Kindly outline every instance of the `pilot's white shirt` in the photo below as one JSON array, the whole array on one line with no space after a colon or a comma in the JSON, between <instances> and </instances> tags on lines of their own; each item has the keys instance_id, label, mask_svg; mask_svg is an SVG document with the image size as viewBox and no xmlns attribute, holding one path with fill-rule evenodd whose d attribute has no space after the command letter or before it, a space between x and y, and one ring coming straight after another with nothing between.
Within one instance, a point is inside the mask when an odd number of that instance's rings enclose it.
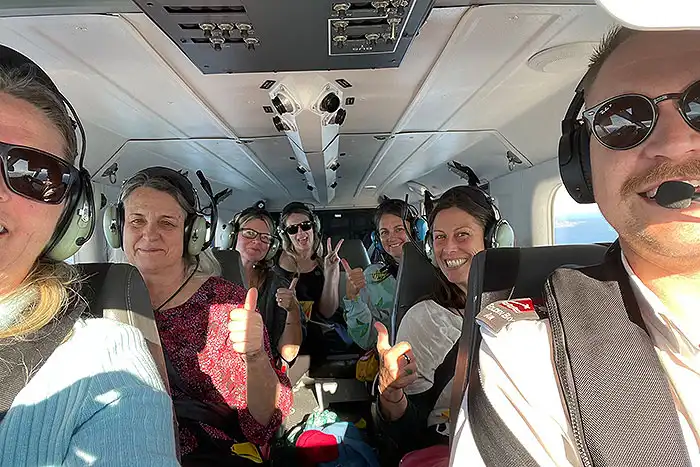
<instances>
[{"instance_id":1,"label":"pilot's white shirt","mask_svg":"<svg viewBox=\"0 0 700 467\"><path fill-rule=\"evenodd\" d=\"M483 339L480 350L480 367L484 391L499 416L540 466L580 466L581 463L555 375L548 320L515 322L500 331L497 336L481 327ZM664 304L636 277L623 255L623 263L628 274L644 320L662 365L668 376L692 465L700 467L700 331L696 323L682 323L670 314ZM450 466L480 467L485 466L473 438L467 415L467 403L464 397L458 416Z\"/></svg>"}]
</instances>

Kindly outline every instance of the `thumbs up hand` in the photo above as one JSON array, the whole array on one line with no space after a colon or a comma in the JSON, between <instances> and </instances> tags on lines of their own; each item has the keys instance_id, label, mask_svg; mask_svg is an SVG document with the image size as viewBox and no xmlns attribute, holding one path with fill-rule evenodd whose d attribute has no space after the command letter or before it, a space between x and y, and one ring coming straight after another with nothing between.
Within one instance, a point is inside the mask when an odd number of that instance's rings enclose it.
<instances>
[{"instance_id":1,"label":"thumbs up hand","mask_svg":"<svg viewBox=\"0 0 700 467\"><path fill-rule=\"evenodd\" d=\"M255 357L263 351L263 343L264 327L262 316L256 311L257 305L258 292L256 288L250 288L247 293L245 304L242 308L236 308L230 312L228 325L229 337L233 350L248 357Z\"/></svg>"},{"instance_id":2,"label":"thumbs up hand","mask_svg":"<svg viewBox=\"0 0 700 467\"><path fill-rule=\"evenodd\" d=\"M346 286L346 297L350 300L354 300L360 292L366 285L366 281L363 270L360 268L351 269L349 264L346 259L341 259L341 263L347 275Z\"/></svg>"},{"instance_id":3,"label":"thumbs up hand","mask_svg":"<svg viewBox=\"0 0 700 467\"><path fill-rule=\"evenodd\" d=\"M296 311L298 307L298 302L296 298L296 294L295 289L298 281L298 277L294 277L290 284L288 288L278 288L276 294L276 299L278 306L290 312Z\"/></svg>"},{"instance_id":4,"label":"thumbs up hand","mask_svg":"<svg viewBox=\"0 0 700 467\"><path fill-rule=\"evenodd\" d=\"M374 324L378 334L377 341L377 350L380 358L379 379L379 392L384 400L391 403L397 403L401 401L403 397L403 389L413 383L417 378L417 367L411 347L408 342L403 341L392 347L390 346L388 332L385 326L382 323L378 322Z\"/></svg>"}]
</instances>

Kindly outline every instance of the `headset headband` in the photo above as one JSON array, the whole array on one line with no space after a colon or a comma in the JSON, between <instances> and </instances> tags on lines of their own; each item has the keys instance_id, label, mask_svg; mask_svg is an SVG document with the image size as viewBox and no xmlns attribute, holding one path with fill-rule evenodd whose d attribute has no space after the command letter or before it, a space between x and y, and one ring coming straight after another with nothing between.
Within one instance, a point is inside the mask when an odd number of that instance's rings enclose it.
<instances>
[{"instance_id":1,"label":"headset headband","mask_svg":"<svg viewBox=\"0 0 700 467\"><path fill-rule=\"evenodd\" d=\"M84 160L86 148L86 136L84 128L74 108L43 69L31 59L19 52L7 46L0 44L0 67L11 69L25 67L29 67L34 75L33 78L35 79L52 91L63 103L69 111L74 125L79 130L80 138L80 146L79 153L75 155L78 160L78 166L83 176L87 175L88 179L90 179L89 173L84 169Z\"/></svg>"},{"instance_id":2,"label":"headset headband","mask_svg":"<svg viewBox=\"0 0 700 467\"><path fill-rule=\"evenodd\" d=\"M125 181L124 186L131 180L141 175L144 175L149 178L158 178L163 179L171 185L182 195L193 210L198 211L199 204L197 194L193 185L185 175L175 170L166 167L158 166L144 168ZM120 193L121 200L123 193Z\"/></svg>"},{"instance_id":3,"label":"headset headband","mask_svg":"<svg viewBox=\"0 0 700 467\"><path fill-rule=\"evenodd\" d=\"M299 212L308 213L310 216L314 214L313 209L304 203L295 201L286 205L283 209L281 213L281 218L285 217L292 213Z\"/></svg>"}]
</instances>

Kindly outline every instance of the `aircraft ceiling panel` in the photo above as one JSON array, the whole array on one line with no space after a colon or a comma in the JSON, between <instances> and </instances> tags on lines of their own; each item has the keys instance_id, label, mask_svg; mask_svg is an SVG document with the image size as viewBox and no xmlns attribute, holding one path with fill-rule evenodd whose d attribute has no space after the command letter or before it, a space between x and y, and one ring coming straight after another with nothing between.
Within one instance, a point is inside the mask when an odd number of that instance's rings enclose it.
<instances>
[{"instance_id":1,"label":"aircraft ceiling panel","mask_svg":"<svg viewBox=\"0 0 700 467\"><path fill-rule=\"evenodd\" d=\"M266 177L254 164L247 154L241 150L240 144L232 140L192 140L184 141L131 141L124 145L110 162L116 162L119 166L116 185L147 165L159 165L187 170L191 173L201 170L207 178L224 186L252 193L259 197L266 193L276 196L284 196L284 190ZM144 164L145 159L148 163Z\"/></svg>"},{"instance_id":2,"label":"aircraft ceiling panel","mask_svg":"<svg viewBox=\"0 0 700 467\"><path fill-rule=\"evenodd\" d=\"M415 133L403 135L396 135L386 140L385 144L380 150L372 164L367 168L365 176L356 188L356 194L359 194L365 185L377 186L380 195L386 187L385 181L390 177L392 173L403 170L406 164L408 164L416 151L431 138L432 134L428 133L425 134Z\"/></svg>"},{"instance_id":3,"label":"aircraft ceiling panel","mask_svg":"<svg viewBox=\"0 0 700 467\"><path fill-rule=\"evenodd\" d=\"M0 43L13 47L31 57L49 74L76 109L81 119L126 139L201 136L227 136L225 129L202 103L183 86L181 81L143 42L119 17L102 16L64 16L9 18L0 18ZM92 161L105 160L114 153L113 143L105 148L91 140L90 144Z\"/></svg>"},{"instance_id":4,"label":"aircraft ceiling panel","mask_svg":"<svg viewBox=\"0 0 700 467\"><path fill-rule=\"evenodd\" d=\"M410 47L400 67L395 69L368 70L328 71L297 73L263 73L212 75L203 75L165 34L143 14L129 14L123 16L123 20L134 28L144 37L144 47L150 47L178 73L193 91L205 101L221 119L241 137L273 136L278 134L272 123L272 114L264 113L263 106L271 106L268 90L259 88L267 79L279 82L293 81L297 98L307 110L322 90L318 83L333 82L337 79L346 79L353 86L344 90L345 97L355 97L355 103L347 108L347 118L341 130L347 133L392 131L437 56L447 43L454 28L465 12L465 8L434 10Z\"/></svg>"},{"instance_id":5,"label":"aircraft ceiling panel","mask_svg":"<svg viewBox=\"0 0 700 467\"><path fill-rule=\"evenodd\" d=\"M338 175L336 195L333 205L337 206L350 207L354 205L366 205L367 202L374 203L378 195L376 188L361 186L356 200L355 196L358 186L375 157L385 143L386 135L364 134L354 134L352 135L340 135L339 146L339 157L340 167L337 171Z\"/></svg>"},{"instance_id":6,"label":"aircraft ceiling panel","mask_svg":"<svg viewBox=\"0 0 700 467\"><path fill-rule=\"evenodd\" d=\"M247 147L265 161L266 166L275 177L279 180L284 192L282 196L273 196L274 190L265 191L263 197L268 200L268 207L275 209L280 209L290 201L297 200L305 202L317 203L306 188L305 177L296 170L297 166L296 162L293 158L293 151L286 136L277 136L275 137L250 139L244 140Z\"/></svg>"},{"instance_id":7,"label":"aircraft ceiling panel","mask_svg":"<svg viewBox=\"0 0 700 467\"><path fill-rule=\"evenodd\" d=\"M407 134L397 135L395 139L400 148L402 140L419 137L424 141L408 159L405 163L394 167L390 174L383 175L385 182L377 188L381 191L389 191L398 185L411 181L420 181L424 175L446 167L447 162L456 160L471 167L480 177L489 180L509 172L507 155L508 151L522 161L513 170L521 170L531 166L527 159L512 146L498 133L494 131L473 131L471 132L458 132L423 134ZM443 184L453 176L442 176ZM437 180L427 180L432 185L441 183Z\"/></svg>"}]
</instances>

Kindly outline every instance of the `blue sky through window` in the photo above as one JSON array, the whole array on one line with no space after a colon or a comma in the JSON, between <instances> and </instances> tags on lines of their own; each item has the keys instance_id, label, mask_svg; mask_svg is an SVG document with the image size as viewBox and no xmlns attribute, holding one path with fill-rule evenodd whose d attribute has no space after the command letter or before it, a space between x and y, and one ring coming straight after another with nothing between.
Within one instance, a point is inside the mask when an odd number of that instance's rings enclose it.
<instances>
[{"instance_id":1,"label":"blue sky through window","mask_svg":"<svg viewBox=\"0 0 700 467\"><path fill-rule=\"evenodd\" d=\"M612 242L617 238L617 234L602 216L596 204L577 204L570 196L564 187L560 186L555 193L553 209L554 239L554 244L581 244L601 242Z\"/></svg>"}]
</instances>

